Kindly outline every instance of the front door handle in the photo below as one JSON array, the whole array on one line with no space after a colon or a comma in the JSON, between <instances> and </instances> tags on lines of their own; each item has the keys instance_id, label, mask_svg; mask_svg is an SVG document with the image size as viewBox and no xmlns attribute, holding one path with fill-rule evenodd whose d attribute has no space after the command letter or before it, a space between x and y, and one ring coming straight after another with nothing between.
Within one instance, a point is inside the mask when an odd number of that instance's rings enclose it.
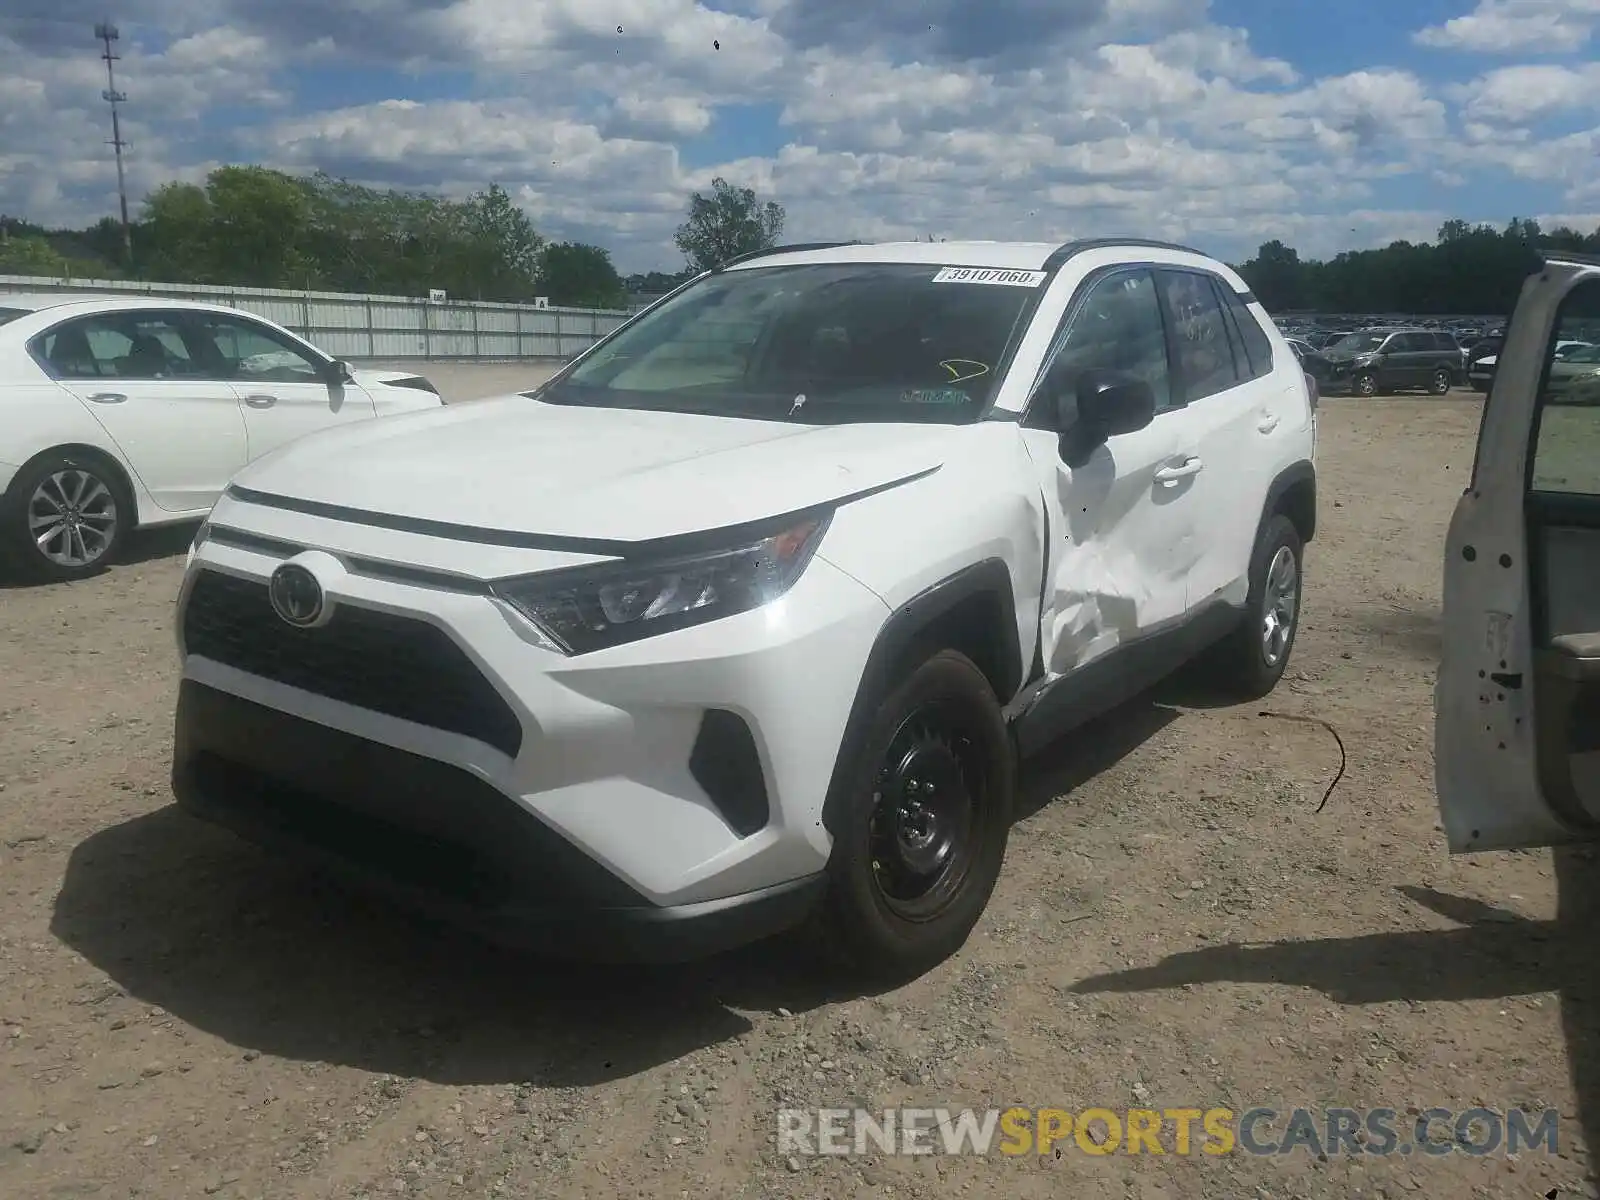
<instances>
[{"instance_id":1,"label":"front door handle","mask_svg":"<svg viewBox=\"0 0 1600 1200\"><path fill-rule=\"evenodd\" d=\"M1280 423L1281 419L1278 415L1269 413L1263 415L1258 424L1258 431L1264 434L1269 434L1275 430Z\"/></svg>"},{"instance_id":2,"label":"front door handle","mask_svg":"<svg viewBox=\"0 0 1600 1200\"><path fill-rule=\"evenodd\" d=\"M1198 456L1189 456L1182 465L1164 467L1155 471L1155 479L1164 484L1173 483L1184 478L1191 477L1199 473L1203 467L1203 461Z\"/></svg>"},{"instance_id":3,"label":"front door handle","mask_svg":"<svg viewBox=\"0 0 1600 1200\"><path fill-rule=\"evenodd\" d=\"M245 403L252 408L262 409L269 408L275 405L278 397L268 394L249 394L244 397Z\"/></svg>"},{"instance_id":4,"label":"front door handle","mask_svg":"<svg viewBox=\"0 0 1600 1200\"><path fill-rule=\"evenodd\" d=\"M87 399L92 402L106 404L125 402L128 398L126 394L110 392L88 394Z\"/></svg>"}]
</instances>

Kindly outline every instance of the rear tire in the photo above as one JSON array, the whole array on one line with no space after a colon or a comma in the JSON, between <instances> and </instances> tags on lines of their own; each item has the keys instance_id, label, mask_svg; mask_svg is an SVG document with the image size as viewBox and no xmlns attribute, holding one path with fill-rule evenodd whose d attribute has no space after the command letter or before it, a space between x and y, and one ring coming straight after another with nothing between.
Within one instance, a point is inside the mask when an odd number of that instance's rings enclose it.
<instances>
[{"instance_id":1,"label":"rear tire","mask_svg":"<svg viewBox=\"0 0 1600 1200\"><path fill-rule=\"evenodd\" d=\"M1435 371L1431 379L1429 391L1435 395L1443 395L1449 392L1454 382L1453 375L1448 369L1440 369Z\"/></svg>"},{"instance_id":2,"label":"rear tire","mask_svg":"<svg viewBox=\"0 0 1600 1200\"><path fill-rule=\"evenodd\" d=\"M850 739L830 807L836 809L825 896L812 920L811 933L822 949L856 975L898 983L924 973L959 950L982 915L1000 875L1013 814L1016 771L1014 751L999 704L985 676L969 659L952 650L938 650L901 677L881 700L858 737Z\"/></svg>"},{"instance_id":3,"label":"rear tire","mask_svg":"<svg viewBox=\"0 0 1600 1200\"><path fill-rule=\"evenodd\" d=\"M44 453L22 468L0 500L0 563L13 575L32 582L65 582L97 575L114 561L134 520L134 504L120 476L98 456L67 451Z\"/></svg>"},{"instance_id":4,"label":"rear tire","mask_svg":"<svg viewBox=\"0 0 1600 1200\"><path fill-rule=\"evenodd\" d=\"M1252 556L1247 615L1236 630L1213 648L1206 663L1208 680L1226 694L1242 699L1261 699L1275 688L1287 667L1298 632L1303 586L1303 543L1297 530L1287 516L1278 513L1265 522Z\"/></svg>"}]
</instances>

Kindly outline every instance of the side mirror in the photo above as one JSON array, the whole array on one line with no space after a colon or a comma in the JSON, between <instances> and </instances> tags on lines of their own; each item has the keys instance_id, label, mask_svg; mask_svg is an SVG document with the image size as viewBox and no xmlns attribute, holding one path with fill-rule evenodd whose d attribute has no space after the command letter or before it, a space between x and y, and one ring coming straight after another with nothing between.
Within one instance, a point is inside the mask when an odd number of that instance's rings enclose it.
<instances>
[{"instance_id":1,"label":"side mirror","mask_svg":"<svg viewBox=\"0 0 1600 1200\"><path fill-rule=\"evenodd\" d=\"M1062 458L1070 465L1081 465L1092 451L1110 437L1139 430L1150 424L1157 412L1154 392L1146 381L1122 372L1091 369L1079 372L1072 381L1051 379L1050 383Z\"/></svg>"},{"instance_id":2,"label":"side mirror","mask_svg":"<svg viewBox=\"0 0 1600 1200\"><path fill-rule=\"evenodd\" d=\"M354 372L352 367L347 361L340 359L330 360L327 366L326 376L329 384L338 385L353 382L354 378Z\"/></svg>"},{"instance_id":3,"label":"side mirror","mask_svg":"<svg viewBox=\"0 0 1600 1200\"><path fill-rule=\"evenodd\" d=\"M1089 427L1099 439L1136 431L1149 425L1156 414L1155 394L1147 382L1134 376L1119 372L1091 370L1082 374L1077 381L1075 400L1079 423Z\"/></svg>"}]
</instances>

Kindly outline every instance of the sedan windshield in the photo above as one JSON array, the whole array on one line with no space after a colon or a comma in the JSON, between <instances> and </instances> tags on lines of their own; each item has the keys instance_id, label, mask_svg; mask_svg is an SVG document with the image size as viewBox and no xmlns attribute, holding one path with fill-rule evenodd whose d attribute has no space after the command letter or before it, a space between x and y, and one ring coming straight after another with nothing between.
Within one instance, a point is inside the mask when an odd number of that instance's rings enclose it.
<instances>
[{"instance_id":1,"label":"sedan windshield","mask_svg":"<svg viewBox=\"0 0 1600 1200\"><path fill-rule=\"evenodd\" d=\"M844 263L737 269L711 275L636 319L610 340L598 346L538 396L551 403L676 411L796 421L912 421L954 423L976 419L991 397L1011 341L1044 279L1044 272L942 267L936 264Z\"/></svg>"},{"instance_id":2,"label":"sedan windshield","mask_svg":"<svg viewBox=\"0 0 1600 1200\"><path fill-rule=\"evenodd\" d=\"M1351 354L1375 351L1382 345L1387 335L1381 334L1357 333L1344 336L1327 348L1329 354Z\"/></svg>"}]
</instances>

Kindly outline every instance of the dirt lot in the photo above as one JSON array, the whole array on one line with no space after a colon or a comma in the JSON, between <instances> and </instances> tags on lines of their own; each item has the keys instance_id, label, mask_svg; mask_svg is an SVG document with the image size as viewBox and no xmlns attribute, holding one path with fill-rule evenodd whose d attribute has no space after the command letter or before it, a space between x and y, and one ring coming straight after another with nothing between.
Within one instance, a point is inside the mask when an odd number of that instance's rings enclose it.
<instances>
[{"instance_id":1,"label":"dirt lot","mask_svg":"<svg viewBox=\"0 0 1600 1200\"><path fill-rule=\"evenodd\" d=\"M778 943L685 971L592 971L504 957L330 886L173 813L165 775L175 671L170 618L186 535L144 540L142 560L77 587L0 591L0 1197L748 1196L1269 1197L1566 1197L1591 1194L1583 1125L1596 1118L1599 977L1588 933L1597 905L1585 858L1537 853L1447 859L1433 813L1430 710L1443 527L1470 465L1478 403L1456 398L1329 402L1324 408L1323 528L1309 555L1306 621L1290 676L1266 707L1210 708L1178 692L1134 703L1031 766L1004 879L985 920L959 957L907 988L870 997L824 992ZM1228 1106L1560 1107L1562 1154L1442 1158L1087 1156L1070 1145L1060 1158L793 1158L775 1150L777 1106L850 1105ZM1349 749L1348 774L1322 814L1313 811L1339 760L1325 729L1258 716L1262 708L1329 719Z\"/></svg>"}]
</instances>

